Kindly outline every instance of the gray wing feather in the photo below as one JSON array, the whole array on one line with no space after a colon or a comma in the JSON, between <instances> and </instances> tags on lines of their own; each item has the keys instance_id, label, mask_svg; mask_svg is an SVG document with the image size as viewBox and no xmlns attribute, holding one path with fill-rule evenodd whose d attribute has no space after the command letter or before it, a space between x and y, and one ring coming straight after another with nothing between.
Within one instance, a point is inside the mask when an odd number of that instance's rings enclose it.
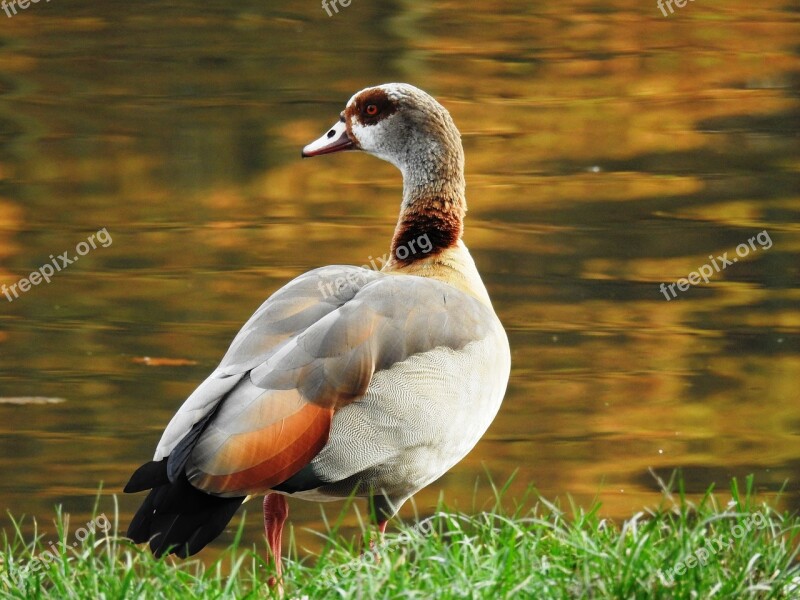
<instances>
[{"instance_id":1,"label":"gray wing feather","mask_svg":"<svg viewBox=\"0 0 800 600\"><path fill-rule=\"evenodd\" d=\"M388 275L355 267L336 267L317 269L297 278L271 296L256 312L237 335L217 370L189 397L166 429L156 452L156 461L168 455L195 424L224 400L209 432L200 436L193 459L199 469L214 459L211 447L237 443L237 434L264 426L247 417L265 409L275 392L286 391L296 393L302 401L338 409L364 396L374 374L419 353L442 347L458 350L471 342L486 338L496 320L490 308L468 295L439 281L411 276ZM249 377L248 384L231 393L243 377Z\"/></svg>"},{"instance_id":2,"label":"gray wing feather","mask_svg":"<svg viewBox=\"0 0 800 600\"><path fill-rule=\"evenodd\" d=\"M192 427L216 407L220 400L232 391L246 373L280 349L291 337L304 330L354 297L360 288L377 278L384 277L381 273L358 267L346 266L327 266L310 271L296 278L270 296L256 311L237 334L219 366L187 399L167 426L157 447L154 460L158 461L167 456Z\"/></svg>"},{"instance_id":3,"label":"gray wing feather","mask_svg":"<svg viewBox=\"0 0 800 600\"><path fill-rule=\"evenodd\" d=\"M384 369L413 355L438 347L461 348L470 342L484 338L495 320L491 310L472 297L438 281L410 276L389 276L367 283L354 297L291 340L251 371L250 376L254 384L265 389L288 389L295 386L308 402L333 402L339 399L363 395L373 373ZM453 326L452 315L457 315L457 326Z\"/></svg>"}]
</instances>

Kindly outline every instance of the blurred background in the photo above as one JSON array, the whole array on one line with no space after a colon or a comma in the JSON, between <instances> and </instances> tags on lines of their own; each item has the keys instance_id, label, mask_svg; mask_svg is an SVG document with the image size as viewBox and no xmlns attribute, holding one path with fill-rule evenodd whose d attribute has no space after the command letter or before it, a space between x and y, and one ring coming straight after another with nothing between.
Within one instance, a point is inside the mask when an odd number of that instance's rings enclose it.
<instances>
[{"instance_id":1,"label":"blurred background","mask_svg":"<svg viewBox=\"0 0 800 600\"><path fill-rule=\"evenodd\" d=\"M459 466L414 499L420 514L430 513L440 495L459 510L482 510L492 497L487 473L500 485L516 471L509 501L533 484L549 500L602 501L602 514L620 520L660 501L659 486L649 469L665 477L681 467L690 493L752 473L764 498L773 498L786 482L780 505L800 508L800 96L800 8L788 0L697 0L665 17L653 1L476 2L356 0L329 17L318 0L205 2L51 0L0 18L0 284L10 285L104 227L113 240L11 302L0 295L0 506L15 516L32 515L53 538L53 507L61 503L76 525L87 521L102 481L101 511L109 512L133 469L151 457L161 431L181 402L217 364L237 330L266 297L295 275L325 264L362 264L387 252L399 205L402 179L391 165L354 153L302 161L299 149L333 124L351 94L369 85L402 80L426 89L449 109L462 132L466 152L469 213L464 234L512 343L513 371L504 406L484 440ZM659 290L766 229L772 242L669 302ZM306 528L321 528L319 505L293 501L291 519L302 548L317 543ZM248 507L246 538L263 545L258 503ZM143 498L119 497L123 529Z\"/></svg>"}]
</instances>

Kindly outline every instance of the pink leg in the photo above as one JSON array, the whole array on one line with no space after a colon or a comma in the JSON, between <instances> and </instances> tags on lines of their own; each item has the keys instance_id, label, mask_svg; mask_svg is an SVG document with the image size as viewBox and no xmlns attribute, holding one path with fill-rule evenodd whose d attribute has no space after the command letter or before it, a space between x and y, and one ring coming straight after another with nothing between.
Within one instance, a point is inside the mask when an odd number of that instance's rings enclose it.
<instances>
[{"instance_id":1,"label":"pink leg","mask_svg":"<svg viewBox=\"0 0 800 600\"><path fill-rule=\"evenodd\" d=\"M389 520L383 520L377 522L378 529L381 535L385 534L385 531ZM375 548L375 539L371 537L370 542L370 550L374 552ZM378 555L376 553L376 559L378 559Z\"/></svg>"},{"instance_id":2,"label":"pink leg","mask_svg":"<svg viewBox=\"0 0 800 600\"><path fill-rule=\"evenodd\" d=\"M272 587L280 584L282 572L282 562L281 558L282 550L282 533L285 522L288 516L288 504L283 494L271 493L265 496L263 505L265 532L272 556L275 562L277 578L272 576L267 583Z\"/></svg>"}]
</instances>

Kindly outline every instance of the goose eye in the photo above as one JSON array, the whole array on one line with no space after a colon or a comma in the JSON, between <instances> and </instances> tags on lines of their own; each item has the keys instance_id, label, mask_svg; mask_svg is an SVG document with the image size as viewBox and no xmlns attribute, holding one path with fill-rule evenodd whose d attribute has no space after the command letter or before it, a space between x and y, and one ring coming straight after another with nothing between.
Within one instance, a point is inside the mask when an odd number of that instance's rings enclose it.
<instances>
[{"instance_id":1,"label":"goose eye","mask_svg":"<svg viewBox=\"0 0 800 600\"><path fill-rule=\"evenodd\" d=\"M366 106L365 110L366 114L370 116L374 116L378 114L379 112L379 108L374 104L370 104Z\"/></svg>"}]
</instances>

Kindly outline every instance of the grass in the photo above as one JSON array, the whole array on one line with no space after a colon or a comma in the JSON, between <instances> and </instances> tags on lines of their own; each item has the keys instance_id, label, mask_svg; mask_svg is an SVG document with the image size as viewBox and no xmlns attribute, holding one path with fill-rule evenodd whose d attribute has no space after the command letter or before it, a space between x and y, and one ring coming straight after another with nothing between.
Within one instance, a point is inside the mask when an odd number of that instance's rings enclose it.
<instances>
[{"instance_id":1,"label":"grass","mask_svg":"<svg viewBox=\"0 0 800 600\"><path fill-rule=\"evenodd\" d=\"M414 524L395 524L393 532L377 542L374 551L360 555L361 540L342 537L338 523L329 526L320 555L299 557L294 549L284 562L287 598L540 598L800 598L800 565L798 561L800 519L755 501L750 477L741 493L736 480L731 483L731 500L722 503L712 489L698 502L689 502L679 481L676 497L666 487L660 507L634 516L619 526L598 516L599 504L586 511L572 505L568 513L532 493L509 511L501 501L506 488L497 490L493 509L472 516L451 511L442 505L433 515ZM265 584L272 571L262 548L242 548L238 539L210 566L195 560L158 559L116 534L117 518L98 517L91 526L68 531L64 514L56 513L59 543L44 547L40 534L26 540L17 521L1 542L0 595L23 599L42 598L264 598L274 593Z\"/></svg>"}]
</instances>

